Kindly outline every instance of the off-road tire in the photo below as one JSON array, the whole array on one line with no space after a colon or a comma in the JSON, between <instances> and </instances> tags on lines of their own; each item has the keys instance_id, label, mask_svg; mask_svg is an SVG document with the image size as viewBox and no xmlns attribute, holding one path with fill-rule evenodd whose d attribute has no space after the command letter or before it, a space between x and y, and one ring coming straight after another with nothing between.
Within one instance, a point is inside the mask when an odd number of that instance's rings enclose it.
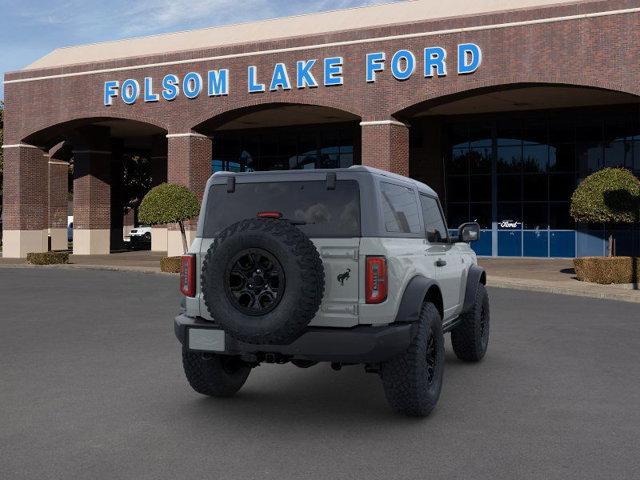
<instances>
[{"instance_id":1,"label":"off-road tire","mask_svg":"<svg viewBox=\"0 0 640 480\"><path fill-rule=\"evenodd\" d=\"M251 366L242 361L238 357L196 352L183 348L182 352L183 366L188 382L195 391L201 394L214 397L229 397L234 395L244 384L251 370Z\"/></svg>"},{"instance_id":2,"label":"off-road tire","mask_svg":"<svg viewBox=\"0 0 640 480\"><path fill-rule=\"evenodd\" d=\"M484 284L478 284L473 305L469 311L461 315L461 322L451 331L451 339L454 352L459 359L469 362L479 362L485 355L488 347L490 324L489 298Z\"/></svg>"},{"instance_id":3,"label":"off-road tire","mask_svg":"<svg viewBox=\"0 0 640 480\"><path fill-rule=\"evenodd\" d=\"M418 321L415 325L415 334L407 351L387 361L382 363L380 372L386 397L391 407L400 413L410 416L421 417L428 416L437 404L441 391L444 367L444 339L442 329L442 319L435 305L429 302L425 302L422 307ZM435 351L435 365L432 376L429 382L429 368L427 360L427 346L431 337L433 339Z\"/></svg>"},{"instance_id":4,"label":"off-road tire","mask_svg":"<svg viewBox=\"0 0 640 480\"><path fill-rule=\"evenodd\" d=\"M288 344L300 336L319 309L324 293L324 270L321 258L312 241L299 229L287 221L267 218L255 218L241 221L227 228L216 236L204 259L201 278L201 286L205 303L213 319L222 326L227 333L239 341L254 344ZM278 303L272 310L258 316L245 313L234 304L225 286L225 276L232 259L241 252L252 248L262 250L275 257L284 271L285 287Z\"/></svg>"}]
</instances>

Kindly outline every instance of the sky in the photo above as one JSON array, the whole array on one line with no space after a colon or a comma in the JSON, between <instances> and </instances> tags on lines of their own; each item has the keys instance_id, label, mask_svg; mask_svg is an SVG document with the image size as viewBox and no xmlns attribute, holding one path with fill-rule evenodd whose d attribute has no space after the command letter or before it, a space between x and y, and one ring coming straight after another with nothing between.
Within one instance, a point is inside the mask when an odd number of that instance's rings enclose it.
<instances>
[{"instance_id":1,"label":"sky","mask_svg":"<svg viewBox=\"0 0 640 480\"><path fill-rule=\"evenodd\" d=\"M23 68L56 48L161 33L186 30L270 18L359 6L386 3L392 0L133 0L112 0L108 2L95 0L0 0L0 75ZM0 99L4 99L4 88L0 83Z\"/></svg>"}]
</instances>

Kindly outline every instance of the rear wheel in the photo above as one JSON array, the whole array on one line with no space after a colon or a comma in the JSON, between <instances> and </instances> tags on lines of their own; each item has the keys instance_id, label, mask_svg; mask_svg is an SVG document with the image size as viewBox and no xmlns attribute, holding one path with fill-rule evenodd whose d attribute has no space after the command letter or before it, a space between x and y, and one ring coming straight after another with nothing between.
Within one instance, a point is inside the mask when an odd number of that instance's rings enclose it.
<instances>
[{"instance_id":1,"label":"rear wheel","mask_svg":"<svg viewBox=\"0 0 640 480\"><path fill-rule=\"evenodd\" d=\"M182 356L184 369L187 379L194 390L201 394L216 397L229 397L234 395L244 384L251 370L251 366L237 357L196 352L183 348Z\"/></svg>"},{"instance_id":2,"label":"rear wheel","mask_svg":"<svg viewBox=\"0 0 640 480\"><path fill-rule=\"evenodd\" d=\"M467 312L462 315L461 322L451 331L451 339L454 352L459 359L469 362L479 362L484 356L488 348L490 321L489 299L486 288L482 283L477 286L476 294L472 308Z\"/></svg>"},{"instance_id":3,"label":"rear wheel","mask_svg":"<svg viewBox=\"0 0 640 480\"><path fill-rule=\"evenodd\" d=\"M407 351L381 364L381 373L385 394L391 406L397 411L409 416L423 417L429 415L436 405L440 395L442 385L444 365L444 341L441 317L436 307L431 303L425 302L422 307L415 335Z\"/></svg>"}]
</instances>

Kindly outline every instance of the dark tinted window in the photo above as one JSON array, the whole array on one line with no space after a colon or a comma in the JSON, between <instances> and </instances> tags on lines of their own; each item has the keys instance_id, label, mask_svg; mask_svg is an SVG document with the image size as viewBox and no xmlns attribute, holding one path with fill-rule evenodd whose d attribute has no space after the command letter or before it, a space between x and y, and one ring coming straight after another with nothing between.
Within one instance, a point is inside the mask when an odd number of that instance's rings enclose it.
<instances>
[{"instance_id":1,"label":"dark tinted window","mask_svg":"<svg viewBox=\"0 0 640 480\"><path fill-rule=\"evenodd\" d=\"M421 233L420 221L418 213L418 207L414 191L408 187L382 182L381 185L383 212L386 231L396 233Z\"/></svg>"},{"instance_id":2,"label":"dark tinted window","mask_svg":"<svg viewBox=\"0 0 640 480\"><path fill-rule=\"evenodd\" d=\"M360 212L359 189L356 181L343 180L336 182L336 190L328 190L326 181L255 183L236 183L235 192L229 193L226 185L214 185L209 191L204 228L204 236L211 238L223 229L243 219L254 218L261 212L280 212L284 218L298 222L307 222L298 226L308 237L360 237Z\"/></svg>"},{"instance_id":3,"label":"dark tinted window","mask_svg":"<svg viewBox=\"0 0 640 480\"><path fill-rule=\"evenodd\" d=\"M446 226L442 215L440 207L436 199L421 194L420 197L425 225L427 240L434 243L443 242L448 238Z\"/></svg>"}]
</instances>

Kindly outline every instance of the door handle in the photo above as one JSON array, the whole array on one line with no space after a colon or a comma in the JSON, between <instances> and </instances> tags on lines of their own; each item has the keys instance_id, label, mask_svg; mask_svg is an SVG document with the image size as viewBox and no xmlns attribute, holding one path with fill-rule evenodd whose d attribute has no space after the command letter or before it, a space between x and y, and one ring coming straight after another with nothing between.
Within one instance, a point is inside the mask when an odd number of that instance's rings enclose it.
<instances>
[{"instance_id":1,"label":"door handle","mask_svg":"<svg viewBox=\"0 0 640 480\"><path fill-rule=\"evenodd\" d=\"M438 259L435 263L437 267L443 267L447 265L447 263L446 261L442 259Z\"/></svg>"}]
</instances>

